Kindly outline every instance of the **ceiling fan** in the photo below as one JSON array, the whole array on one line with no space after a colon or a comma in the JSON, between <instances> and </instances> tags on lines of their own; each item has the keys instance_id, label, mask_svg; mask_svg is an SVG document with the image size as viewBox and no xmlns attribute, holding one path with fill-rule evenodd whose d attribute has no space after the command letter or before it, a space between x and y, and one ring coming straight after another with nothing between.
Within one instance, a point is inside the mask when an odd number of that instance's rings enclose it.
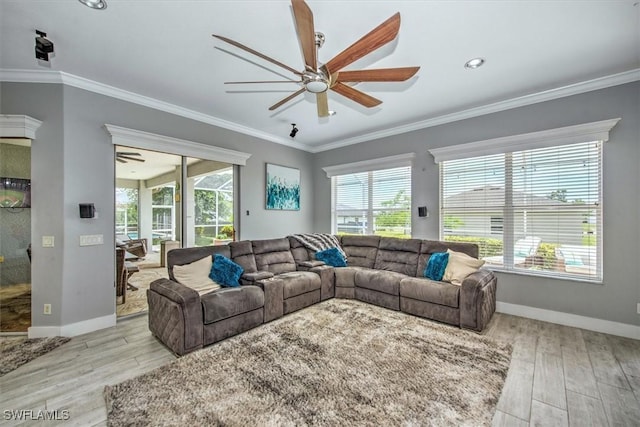
<instances>
[{"instance_id":1,"label":"ceiling fan","mask_svg":"<svg viewBox=\"0 0 640 427\"><path fill-rule=\"evenodd\" d=\"M229 38L214 34L213 36L283 68L298 76L301 80L268 81L224 82L228 84L283 83L299 83L303 87L268 108L273 111L304 92L316 93L318 117L326 117L330 115L328 104L327 90L332 90L368 108L380 105L382 101L354 88L348 83L369 82L383 82L404 81L416 74L420 67L410 67L340 71L345 67L372 52L396 38L400 25L400 13L395 14L323 65L318 64L317 51L324 42L324 34L315 32L312 12L304 0L291 0L297 31L303 54L305 66L303 71L299 71Z\"/></svg>"},{"instance_id":2,"label":"ceiling fan","mask_svg":"<svg viewBox=\"0 0 640 427\"><path fill-rule=\"evenodd\" d=\"M140 158L134 157L135 156L141 156L141 153L133 152L116 152L116 161L120 162L121 163L128 163L128 161L145 162L145 160Z\"/></svg>"}]
</instances>

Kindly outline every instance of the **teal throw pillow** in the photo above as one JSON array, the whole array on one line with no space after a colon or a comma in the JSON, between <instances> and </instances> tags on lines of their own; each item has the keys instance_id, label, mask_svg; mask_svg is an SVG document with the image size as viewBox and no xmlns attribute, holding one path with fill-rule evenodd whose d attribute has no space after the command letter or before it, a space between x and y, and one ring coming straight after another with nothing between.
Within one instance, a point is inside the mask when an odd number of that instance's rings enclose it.
<instances>
[{"instance_id":1,"label":"teal throw pillow","mask_svg":"<svg viewBox=\"0 0 640 427\"><path fill-rule=\"evenodd\" d=\"M445 272L448 263L449 257L449 253L445 252L443 253L433 253L430 257L424 271L424 277L437 281L441 281Z\"/></svg>"},{"instance_id":2,"label":"teal throw pillow","mask_svg":"<svg viewBox=\"0 0 640 427\"><path fill-rule=\"evenodd\" d=\"M344 257L338 248L334 247L322 251L316 252L315 256L317 260L321 261L328 265L335 267L346 267L347 265L346 261Z\"/></svg>"},{"instance_id":3,"label":"teal throw pillow","mask_svg":"<svg viewBox=\"0 0 640 427\"><path fill-rule=\"evenodd\" d=\"M211 270L209 276L212 280L224 287L240 287L239 280L244 271L242 267L225 256L219 254L215 254Z\"/></svg>"}]
</instances>

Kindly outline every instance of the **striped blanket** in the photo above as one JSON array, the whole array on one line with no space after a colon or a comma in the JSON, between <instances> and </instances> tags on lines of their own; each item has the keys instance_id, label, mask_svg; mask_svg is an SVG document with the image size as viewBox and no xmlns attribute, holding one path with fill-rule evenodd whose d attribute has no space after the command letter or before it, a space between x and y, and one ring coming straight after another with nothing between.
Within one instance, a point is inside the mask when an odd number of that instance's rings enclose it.
<instances>
[{"instance_id":1,"label":"striped blanket","mask_svg":"<svg viewBox=\"0 0 640 427\"><path fill-rule=\"evenodd\" d=\"M297 240L308 249L317 252L336 247L346 260L346 255L342 249L339 240L337 236L331 234L319 233L308 233L306 234L295 234L289 235Z\"/></svg>"}]
</instances>

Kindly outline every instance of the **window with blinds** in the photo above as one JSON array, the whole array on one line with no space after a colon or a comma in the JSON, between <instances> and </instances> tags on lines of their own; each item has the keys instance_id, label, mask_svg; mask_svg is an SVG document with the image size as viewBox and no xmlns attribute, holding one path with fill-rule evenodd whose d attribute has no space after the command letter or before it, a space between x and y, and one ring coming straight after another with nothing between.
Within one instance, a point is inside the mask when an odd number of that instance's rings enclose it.
<instances>
[{"instance_id":1,"label":"window with blinds","mask_svg":"<svg viewBox=\"0 0 640 427\"><path fill-rule=\"evenodd\" d=\"M476 242L480 248L480 257L486 261L486 267L594 281L602 281L602 214L601 210L602 142L581 143L503 153L464 159L444 161L440 163L441 195L441 238L448 241Z\"/></svg>"},{"instance_id":2,"label":"window with blinds","mask_svg":"<svg viewBox=\"0 0 640 427\"><path fill-rule=\"evenodd\" d=\"M333 232L339 234L372 234L386 236L406 238L411 237L411 166L332 176L333 211Z\"/></svg>"}]
</instances>

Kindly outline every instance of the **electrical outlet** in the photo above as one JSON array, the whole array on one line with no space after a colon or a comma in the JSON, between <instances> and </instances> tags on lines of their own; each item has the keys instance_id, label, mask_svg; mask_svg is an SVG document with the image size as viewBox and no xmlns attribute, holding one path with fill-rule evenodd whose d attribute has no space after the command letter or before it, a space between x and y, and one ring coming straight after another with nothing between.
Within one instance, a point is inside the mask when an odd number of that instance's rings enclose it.
<instances>
[{"instance_id":1,"label":"electrical outlet","mask_svg":"<svg viewBox=\"0 0 640 427\"><path fill-rule=\"evenodd\" d=\"M637 303L637 313L640 314L640 303Z\"/></svg>"},{"instance_id":2,"label":"electrical outlet","mask_svg":"<svg viewBox=\"0 0 640 427\"><path fill-rule=\"evenodd\" d=\"M47 315L51 315L51 309L52 311L51 304L44 304L44 307L43 314Z\"/></svg>"}]
</instances>

